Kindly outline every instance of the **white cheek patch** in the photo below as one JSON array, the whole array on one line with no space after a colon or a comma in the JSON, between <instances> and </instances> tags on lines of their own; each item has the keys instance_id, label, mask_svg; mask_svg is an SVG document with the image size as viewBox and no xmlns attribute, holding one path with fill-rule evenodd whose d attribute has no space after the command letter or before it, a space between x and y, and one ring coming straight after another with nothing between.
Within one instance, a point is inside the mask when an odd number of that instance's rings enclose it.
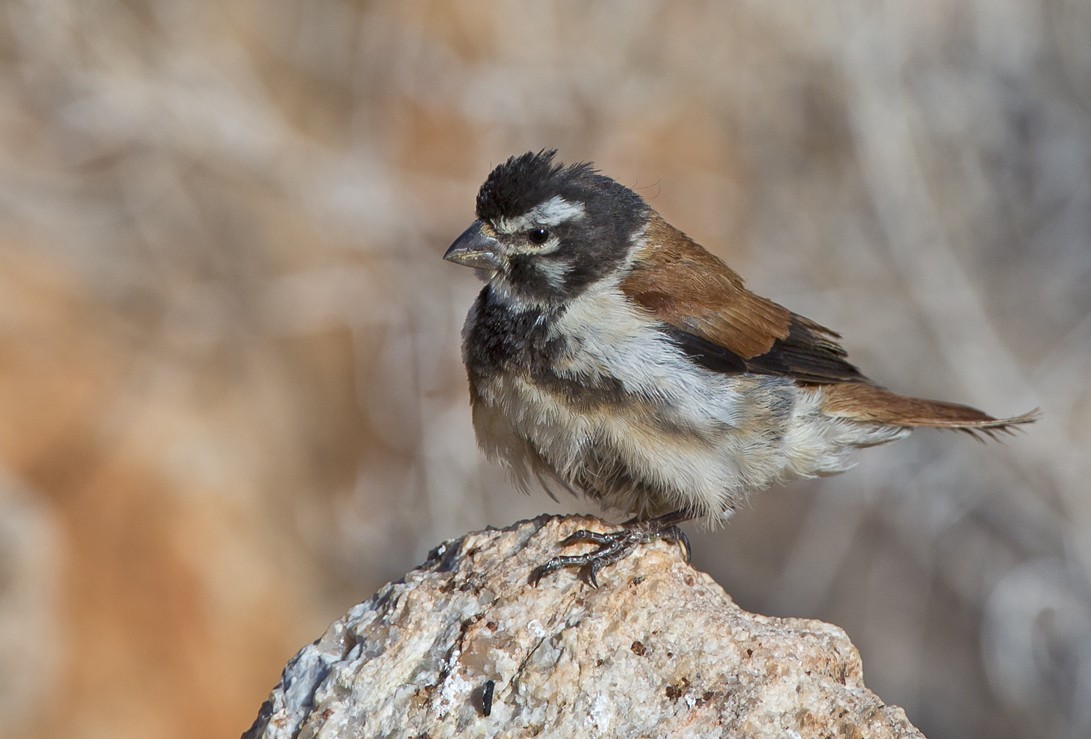
<instances>
[{"instance_id":1,"label":"white cheek patch","mask_svg":"<svg viewBox=\"0 0 1091 739\"><path fill-rule=\"evenodd\" d=\"M570 202L557 195L520 216L513 218L497 218L493 224L497 231L507 234L514 234L522 232L534 227L553 227L563 223L580 219L585 215L585 208L583 204Z\"/></svg>"},{"instance_id":2,"label":"white cheek patch","mask_svg":"<svg viewBox=\"0 0 1091 739\"><path fill-rule=\"evenodd\" d=\"M544 275L549 285L555 289L559 290L564 287L568 275L571 270L571 265L564 262L541 260L537 265L538 271ZM555 245L552 250L556 249Z\"/></svg>"}]
</instances>

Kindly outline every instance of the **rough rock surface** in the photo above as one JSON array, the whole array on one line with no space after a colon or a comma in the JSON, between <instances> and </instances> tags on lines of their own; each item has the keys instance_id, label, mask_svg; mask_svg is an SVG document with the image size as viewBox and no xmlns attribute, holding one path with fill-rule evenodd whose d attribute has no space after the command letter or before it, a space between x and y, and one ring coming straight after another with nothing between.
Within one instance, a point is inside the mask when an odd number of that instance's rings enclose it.
<instances>
[{"instance_id":1,"label":"rough rock surface","mask_svg":"<svg viewBox=\"0 0 1091 739\"><path fill-rule=\"evenodd\" d=\"M765 617L742 611L710 577L688 566L678 546L658 541L599 574L599 589L588 587L571 570L552 574L537 587L527 584L530 570L557 552L556 543L578 528L609 529L596 518L544 516L503 529L476 532L437 547L424 564L355 607L291 660L246 737L499 736L577 736L920 737L900 708L886 705L864 686L858 652L839 628L817 621Z\"/></svg>"}]
</instances>

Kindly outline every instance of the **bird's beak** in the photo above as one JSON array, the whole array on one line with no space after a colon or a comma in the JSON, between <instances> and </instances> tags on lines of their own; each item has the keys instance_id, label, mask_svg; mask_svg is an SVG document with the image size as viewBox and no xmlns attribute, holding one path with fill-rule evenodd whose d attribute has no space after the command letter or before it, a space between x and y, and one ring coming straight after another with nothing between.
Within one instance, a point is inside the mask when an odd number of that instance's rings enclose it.
<instances>
[{"instance_id":1,"label":"bird's beak","mask_svg":"<svg viewBox=\"0 0 1091 739\"><path fill-rule=\"evenodd\" d=\"M499 270L501 260L498 250L499 243L493 238L486 235L482 232L482 222L477 220L455 240L444 255L444 259L461 265L491 272Z\"/></svg>"}]
</instances>

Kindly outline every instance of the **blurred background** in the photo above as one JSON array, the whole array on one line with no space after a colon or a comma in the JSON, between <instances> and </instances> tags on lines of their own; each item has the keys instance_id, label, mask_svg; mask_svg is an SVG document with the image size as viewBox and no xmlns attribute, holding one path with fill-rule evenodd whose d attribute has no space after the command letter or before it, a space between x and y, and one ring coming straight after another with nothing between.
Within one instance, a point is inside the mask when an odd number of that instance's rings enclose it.
<instances>
[{"instance_id":1,"label":"blurred background","mask_svg":"<svg viewBox=\"0 0 1091 739\"><path fill-rule=\"evenodd\" d=\"M695 560L750 611L827 620L844 627L862 653L868 685L932 737L1091 735L1091 141L1091 3L1079 0L732 2L607 1L461 2L7 0L0 5L0 724L11 737L234 737L248 727L287 659L352 605L413 567L442 539L549 511L595 511L583 501L521 496L475 451L458 332L479 283L439 257L472 219L475 190L494 164L531 148L558 147L564 160L592 160L745 275L751 288L842 332L854 360L871 376L898 391L967 402L1002 415L1042 406L1043 420L1000 446L931 431L862 455L851 473L765 492L721 531L695 536Z\"/></svg>"}]
</instances>

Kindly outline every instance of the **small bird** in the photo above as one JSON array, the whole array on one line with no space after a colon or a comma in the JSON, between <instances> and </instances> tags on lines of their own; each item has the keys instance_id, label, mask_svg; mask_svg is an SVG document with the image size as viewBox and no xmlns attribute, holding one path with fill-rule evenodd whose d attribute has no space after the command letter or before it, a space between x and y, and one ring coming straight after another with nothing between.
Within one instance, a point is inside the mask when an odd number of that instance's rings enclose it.
<instances>
[{"instance_id":1,"label":"small bird","mask_svg":"<svg viewBox=\"0 0 1091 739\"><path fill-rule=\"evenodd\" d=\"M613 532L580 531L560 543L590 542L598 547L585 554L554 557L531 573L532 582L560 568L577 567L588 584L597 585L596 573L643 543L659 537L689 545L678 524L696 518L724 522L753 492L791 479L836 474L849 468L851 451L903 439L916 426L993 435L1033 421L1038 411L1000 420L968 406L901 396L873 383L849 362L836 332L747 290L740 275L666 221L637 194L583 162L567 166L555 160L555 149L513 156L491 171L476 197L476 220L446 251L444 259L473 268L486 283L467 315L461 339L476 437L486 456L507 467L516 485L525 491L535 479L551 494L558 486L635 516Z\"/></svg>"}]
</instances>

